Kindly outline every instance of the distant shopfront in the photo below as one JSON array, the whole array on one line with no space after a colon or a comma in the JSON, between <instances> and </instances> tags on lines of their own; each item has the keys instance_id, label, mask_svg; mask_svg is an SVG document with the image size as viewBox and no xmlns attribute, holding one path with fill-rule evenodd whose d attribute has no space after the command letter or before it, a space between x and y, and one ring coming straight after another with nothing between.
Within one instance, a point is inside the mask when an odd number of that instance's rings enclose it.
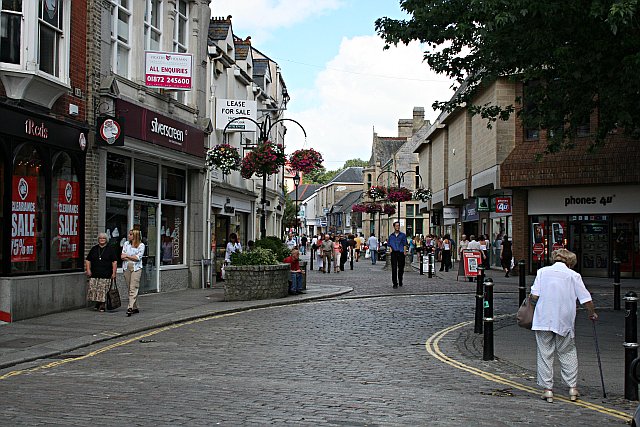
<instances>
[{"instance_id":1,"label":"distant shopfront","mask_svg":"<svg viewBox=\"0 0 640 427\"><path fill-rule=\"evenodd\" d=\"M538 266L549 264L550 253L556 248L565 247L577 254L578 263L575 269L585 276L607 277L612 274L613 260L617 258L620 262L622 277L640 277L640 256L638 238L638 233L640 222L640 207L637 196L640 192L640 185L623 185L618 186L568 187L529 190L528 196L529 216L529 259L534 269Z\"/></svg>"}]
</instances>

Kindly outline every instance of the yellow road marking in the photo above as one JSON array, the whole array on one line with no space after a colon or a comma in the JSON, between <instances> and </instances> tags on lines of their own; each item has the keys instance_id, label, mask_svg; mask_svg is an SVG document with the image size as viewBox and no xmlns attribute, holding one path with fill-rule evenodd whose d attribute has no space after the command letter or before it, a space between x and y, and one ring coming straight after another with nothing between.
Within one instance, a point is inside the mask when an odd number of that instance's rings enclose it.
<instances>
[{"instance_id":1,"label":"yellow road marking","mask_svg":"<svg viewBox=\"0 0 640 427\"><path fill-rule=\"evenodd\" d=\"M467 365L452 358L444 354L440 349L439 344L442 338L448 334L463 327L471 325L474 321L469 321L456 324L435 333L426 341L425 346L428 353L435 358L448 365L496 383L502 384L537 396L540 395L540 390L511 380L489 372ZM631 421L632 417L627 413L582 400L578 400L573 402L566 398L559 396L554 396L555 400L573 404L607 415L626 421Z\"/></svg>"}]
</instances>

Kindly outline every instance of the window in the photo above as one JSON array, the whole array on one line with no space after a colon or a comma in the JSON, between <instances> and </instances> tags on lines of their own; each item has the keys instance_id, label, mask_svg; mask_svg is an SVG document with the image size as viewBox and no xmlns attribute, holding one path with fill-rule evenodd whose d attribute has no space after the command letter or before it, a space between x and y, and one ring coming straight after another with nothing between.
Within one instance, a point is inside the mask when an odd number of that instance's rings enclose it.
<instances>
[{"instance_id":1,"label":"window","mask_svg":"<svg viewBox=\"0 0 640 427\"><path fill-rule=\"evenodd\" d=\"M415 169L415 184L414 189L416 189L420 188L420 179L419 166L416 166Z\"/></svg>"},{"instance_id":2,"label":"window","mask_svg":"<svg viewBox=\"0 0 640 427\"><path fill-rule=\"evenodd\" d=\"M161 264L164 265L184 264L184 208L179 206L172 206L163 204L162 209L160 234L161 238Z\"/></svg>"},{"instance_id":3,"label":"window","mask_svg":"<svg viewBox=\"0 0 640 427\"><path fill-rule=\"evenodd\" d=\"M134 195L154 197L158 197L158 165L142 161L136 160L134 164Z\"/></svg>"},{"instance_id":4,"label":"window","mask_svg":"<svg viewBox=\"0 0 640 427\"><path fill-rule=\"evenodd\" d=\"M21 23L23 18L22 11L22 0L3 0L0 4L0 62L16 64L20 64L21 60Z\"/></svg>"},{"instance_id":5,"label":"window","mask_svg":"<svg viewBox=\"0 0 640 427\"><path fill-rule=\"evenodd\" d=\"M0 191L0 237L0 242L4 242L3 226L1 226L3 224L5 224L4 209L4 191ZM0 150L0 188L4 190L4 174L5 170L3 153ZM3 264L2 260L4 259L3 252L4 244L0 244L0 272ZM6 142L0 138L0 144L4 144Z\"/></svg>"},{"instance_id":6,"label":"window","mask_svg":"<svg viewBox=\"0 0 640 427\"><path fill-rule=\"evenodd\" d=\"M144 19L144 29L145 49L152 51L160 51L162 31L161 28L161 19L162 15L161 11L162 5L162 0L146 0L146 3Z\"/></svg>"},{"instance_id":7,"label":"window","mask_svg":"<svg viewBox=\"0 0 640 427\"><path fill-rule=\"evenodd\" d=\"M45 198L46 193L45 180L45 170L40 153L33 144L26 143L19 146L16 150L12 176L12 214L10 251L11 255L11 272L16 273L42 271L46 269L47 244L45 238L46 224L44 220L47 216Z\"/></svg>"},{"instance_id":8,"label":"window","mask_svg":"<svg viewBox=\"0 0 640 427\"><path fill-rule=\"evenodd\" d=\"M120 256L124 243L126 242L128 230L129 204L130 204L129 200L117 199L108 197L106 200L106 206L105 231L108 237L109 245L113 247L117 255L118 267L121 267L122 263Z\"/></svg>"},{"instance_id":9,"label":"window","mask_svg":"<svg viewBox=\"0 0 640 427\"><path fill-rule=\"evenodd\" d=\"M63 33L63 9L62 0L40 0L39 5L38 26L39 42L38 61L40 69L48 74L58 77L60 76L60 62L59 58L63 47L61 40Z\"/></svg>"},{"instance_id":10,"label":"window","mask_svg":"<svg viewBox=\"0 0 640 427\"><path fill-rule=\"evenodd\" d=\"M185 201L185 170L176 169L171 167L162 167L162 199L166 200Z\"/></svg>"},{"instance_id":11,"label":"window","mask_svg":"<svg viewBox=\"0 0 640 427\"><path fill-rule=\"evenodd\" d=\"M186 0L178 0L177 5L177 11L175 19L175 23L173 45L173 51L176 52L187 53L188 44L188 5ZM175 99L179 102L185 104L187 91L175 91Z\"/></svg>"},{"instance_id":12,"label":"window","mask_svg":"<svg viewBox=\"0 0 640 427\"><path fill-rule=\"evenodd\" d=\"M130 0L110 0L112 12L111 29L112 71L124 77L129 77L130 32L130 27L131 9Z\"/></svg>"},{"instance_id":13,"label":"window","mask_svg":"<svg viewBox=\"0 0 640 427\"><path fill-rule=\"evenodd\" d=\"M414 215L414 205L410 204L407 204L406 207L406 216L409 217L413 217Z\"/></svg>"},{"instance_id":14,"label":"window","mask_svg":"<svg viewBox=\"0 0 640 427\"><path fill-rule=\"evenodd\" d=\"M54 156L52 172L51 189L51 233L50 270L82 268L82 250L80 246L80 186L77 175L70 156L62 151Z\"/></svg>"},{"instance_id":15,"label":"window","mask_svg":"<svg viewBox=\"0 0 640 427\"><path fill-rule=\"evenodd\" d=\"M372 185L372 174L367 174L367 189L370 189Z\"/></svg>"},{"instance_id":16,"label":"window","mask_svg":"<svg viewBox=\"0 0 640 427\"><path fill-rule=\"evenodd\" d=\"M130 179L131 159L126 157L120 156L112 153L108 153L107 158L107 180L106 187L107 191L112 192L126 194L130 194Z\"/></svg>"}]
</instances>

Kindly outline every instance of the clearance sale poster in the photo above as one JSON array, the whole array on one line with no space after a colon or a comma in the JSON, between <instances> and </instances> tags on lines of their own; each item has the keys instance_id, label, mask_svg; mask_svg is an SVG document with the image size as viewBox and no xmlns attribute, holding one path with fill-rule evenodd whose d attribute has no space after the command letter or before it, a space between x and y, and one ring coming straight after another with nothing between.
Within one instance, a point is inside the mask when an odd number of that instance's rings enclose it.
<instances>
[{"instance_id":1,"label":"clearance sale poster","mask_svg":"<svg viewBox=\"0 0 640 427\"><path fill-rule=\"evenodd\" d=\"M60 180L58 186L58 219L57 223L58 233L58 237L57 254L60 259L69 258L77 258L79 254L79 205L80 201L79 184L78 182Z\"/></svg>"},{"instance_id":2,"label":"clearance sale poster","mask_svg":"<svg viewBox=\"0 0 640 427\"><path fill-rule=\"evenodd\" d=\"M11 262L34 262L36 258L36 208L38 185L37 177L33 176L13 176L12 183L12 208L11 223L12 227L11 236Z\"/></svg>"}]
</instances>

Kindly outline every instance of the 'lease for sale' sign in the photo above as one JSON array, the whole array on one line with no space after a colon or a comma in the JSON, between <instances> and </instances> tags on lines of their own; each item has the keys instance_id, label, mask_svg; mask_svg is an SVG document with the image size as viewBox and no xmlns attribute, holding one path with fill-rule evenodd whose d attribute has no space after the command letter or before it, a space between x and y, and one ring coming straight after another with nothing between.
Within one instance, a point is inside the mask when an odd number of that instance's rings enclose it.
<instances>
[{"instance_id":1,"label":"'lease for sale' sign","mask_svg":"<svg viewBox=\"0 0 640 427\"><path fill-rule=\"evenodd\" d=\"M11 262L34 262L36 258L36 206L38 186L37 177L33 176L13 176L12 183L12 206L11 223L12 227L11 236Z\"/></svg>"},{"instance_id":2,"label":"'lease for sale' sign","mask_svg":"<svg viewBox=\"0 0 640 427\"><path fill-rule=\"evenodd\" d=\"M79 253L79 193L79 182L59 180L58 197L58 233L57 254L60 259L69 258L77 258Z\"/></svg>"},{"instance_id":3,"label":"'lease for sale' sign","mask_svg":"<svg viewBox=\"0 0 640 427\"><path fill-rule=\"evenodd\" d=\"M148 87L153 87L178 90L190 90L192 86L192 58L191 54L184 54L172 52L153 52L145 51L145 85Z\"/></svg>"}]
</instances>

